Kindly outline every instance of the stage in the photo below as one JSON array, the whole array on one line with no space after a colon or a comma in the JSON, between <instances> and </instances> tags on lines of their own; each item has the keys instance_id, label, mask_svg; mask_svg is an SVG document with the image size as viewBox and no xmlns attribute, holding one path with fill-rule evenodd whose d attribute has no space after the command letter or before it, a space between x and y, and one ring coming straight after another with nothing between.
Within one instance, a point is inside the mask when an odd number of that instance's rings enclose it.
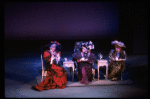
<instances>
[{"instance_id":1,"label":"stage","mask_svg":"<svg viewBox=\"0 0 150 99\"><path fill-rule=\"evenodd\" d=\"M102 86L115 85L126 85L130 84L128 85L133 84L133 81L129 79L128 80L124 80L112 81L108 79L104 80L106 79L101 80L95 79L91 82L88 83L90 84L85 85L87 84L82 84L78 81L74 82L75 81L68 81L66 86L70 87L74 87L87 86ZM36 79L37 83L40 83L41 81L41 76L37 76Z\"/></svg>"},{"instance_id":2,"label":"stage","mask_svg":"<svg viewBox=\"0 0 150 99\"><path fill-rule=\"evenodd\" d=\"M41 66L40 53L31 53L25 54L25 53L21 55L16 57L17 56L10 56L5 58L5 97L7 98L11 97L22 98L49 98L53 97L68 98L83 98L88 97L95 98L93 97L104 98L109 98L134 97L146 97L148 92L148 84L147 86L148 78L147 72L148 66L148 56L146 55L129 55L125 64L126 64L126 69L123 74L123 81L119 80L113 82L109 80L105 80L102 75L99 81L97 81L97 76L95 76L95 81L94 79L92 83L89 83L89 85L85 85L81 84L77 81L76 80L72 81L70 76L67 75L68 81L66 88L62 89L43 90L42 92L35 91L31 89L31 87L37 84L38 84L37 79L38 76L40 80L41 74L40 75ZM68 52L64 54L63 54L62 59L66 57L71 60L71 54L69 54L73 52ZM107 54L104 54L104 58L107 59Z\"/></svg>"},{"instance_id":3,"label":"stage","mask_svg":"<svg viewBox=\"0 0 150 99\"><path fill-rule=\"evenodd\" d=\"M147 24L147 2L19 2L6 2L3 4L4 10L4 37L4 52L3 50L4 56L4 97L9 98L131 98L144 98L148 96L148 47ZM68 84L64 89L60 89L44 90L40 92L34 90L30 87L37 85L41 78L41 68L42 70L41 56L44 50L48 50L49 46L48 44L52 41L58 41L62 45L61 52L61 61L63 62L65 58L72 61L72 54L74 53L75 43L81 41L92 41L94 45L94 49L90 51L95 54L97 60L99 59L98 55L100 52L103 56L103 59L108 60L110 50L115 48L110 43L115 40L123 42L127 48L124 49L127 55L127 59L125 62L126 69L124 71L122 77L122 81L119 79L113 82L109 80L105 80L104 76L106 68L104 67L99 70L99 81L97 81L98 77L98 70L96 64L92 65L95 70L95 80L87 85L80 84L77 79L78 75L74 75L74 78L72 82L72 76L69 68L65 68L67 72L67 78Z\"/></svg>"}]
</instances>

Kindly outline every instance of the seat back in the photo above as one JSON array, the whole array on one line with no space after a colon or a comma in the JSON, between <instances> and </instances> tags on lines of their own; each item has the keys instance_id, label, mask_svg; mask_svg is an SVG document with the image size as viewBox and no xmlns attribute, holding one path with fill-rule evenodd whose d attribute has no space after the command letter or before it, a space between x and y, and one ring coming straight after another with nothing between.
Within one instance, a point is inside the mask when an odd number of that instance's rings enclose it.
<instances>
[{"instance_id":1,"label":"seat back","mask_svg":"<svg viewBox=\"0 0 150 99\"><path fill-rule=\"evenodd\" d=\"M43 61L43 57L41 53L41 57L42 69L42 76L41 81L43 81L43 77L47 75L47 71L45 71L44 62Z\"/></svg>"}]
</instances>

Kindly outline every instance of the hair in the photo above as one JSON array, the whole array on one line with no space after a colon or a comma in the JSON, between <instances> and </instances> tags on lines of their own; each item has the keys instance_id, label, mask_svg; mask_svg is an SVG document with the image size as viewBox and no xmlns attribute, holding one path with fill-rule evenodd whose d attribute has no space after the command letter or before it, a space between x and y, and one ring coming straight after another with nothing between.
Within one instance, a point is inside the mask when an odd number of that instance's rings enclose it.
<instances>
[{"instance_id":1,"label":"hair","mask_svg":"<svg viewBox=\"0 0 150 99\"><path fill-rule=\"evenodd\" d=\"M52 44L51 46L50 44L50 50L51 48L51 47L55 46L56 49L56 44Z\"/></svg>"}]
</instances>

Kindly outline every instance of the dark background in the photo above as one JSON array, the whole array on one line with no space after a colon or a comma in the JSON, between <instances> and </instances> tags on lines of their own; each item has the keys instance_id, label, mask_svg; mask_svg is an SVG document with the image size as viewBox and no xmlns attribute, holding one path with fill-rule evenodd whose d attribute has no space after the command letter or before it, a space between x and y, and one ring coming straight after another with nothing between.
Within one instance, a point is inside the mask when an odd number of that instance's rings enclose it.
<instances>
[{"instance_id":1,"label":"dark background","mask_svg":"<svg viewBox=\"0 0 150 99\"><path fill-rule=\"evenodd\" d=\"M32 86L37 84L36 77L41 75L41 62L40 57L41 47L46 44L53 40L56 40L61 43L62 47L61 54L62 54L61 58L72 58L72 54L74 49L74 45L76 41L93 41L95 48L92 52L98 57L98 53L102 53L107 60L110 49L113 48L110 41L117 40L124 42L126 46L127 59L125 63L126 69L123 74L123 80L130 79L135 83L132 85L112 85L115 87L110 90L110 86L95 86L101 89L101 93L105 96L106 94L111 97L112 93L117 96L124 97L120 94L125 94L126 97L144 97L148 96L148 56L144 54L148 54L148 46L147 23L147 2L74 2L53 2L21 2L15 3L9 2L4 4L4 54L5 60L4 64L5 72L5 93L6 97L20 95L19 93L26 92L26 95L30 97L30 95L37 97L37 93L30 91ZM91 90L90 86L84 95L95 91L95 89ZM104 75L105 67L100 69L100 75ZM66 79L71 81L71 76L70 78L68 74ZM104 76L100 76L100 79L104 79ZM17 89L19 85L23 87L21 88ZM25 87L24 84L28 85L30 83L28 87ZM99 93L94 93L101 97ZM116 93L116 89L120 90ZM64 96L64 93L59 96ZM95 72L97 74L97 68ZM24 83L20 85L20 82ZM66 88L67 91L70 88ZM69 93L66 91L66 95ZM56 89L56 94L58 91Z\"/></svg>"},{"instance_id":2,"label":"dark background","mask_svg":"<svg viewBox=\"0 0 150 99\"><path fill-rule=\"evenodd\" d=\"M48 43L52 40L56 40L61 43L62 47L62 53L66 51L72 51L73 54L74 45L76 41L87 41L91 40L95 44L95 48L93 51L99 52L104 51L108 51L112 48L111 43L112 40L118 40L124 42L126 46L126 51L127 55L134 54L148 54L147 26L147 7L145 2L74 2L25 2L15 3L9 2L4 4L4 12L5 16L4 21L4 38L5 56L10 55L17 55L25 53L40 52L40 47Z\"/></svg>"}]
</instances>

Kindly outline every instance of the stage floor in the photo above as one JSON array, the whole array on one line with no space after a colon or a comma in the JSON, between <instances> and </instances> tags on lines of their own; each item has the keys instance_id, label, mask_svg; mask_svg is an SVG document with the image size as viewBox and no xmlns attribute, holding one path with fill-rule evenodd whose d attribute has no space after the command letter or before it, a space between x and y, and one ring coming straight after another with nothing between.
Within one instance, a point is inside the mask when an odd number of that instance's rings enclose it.
<instances>
[{"instance_id":1,"label":"stage floor","mask_svg":"<svg viewBox=\"0 0 150 99\"><path fill-rule=\"evenodd\" d=\"M40 54L34 53L30 54L25 54L21 56L13 57L9 57L5 58L5 88L4 97L10 98L8 97L15 98L13 97L20 98L41 98L45 97L49 98L54 97L66 97L70 98L73 97L77 98L92 97L107 98L114 97L112 98L131 97L146 97L148 92L148 84L147 86L148 77L147 72L148 74L148 55L129 55L125 64L126 64L126 69L124 77L125 78L123 81L117 80L119 81L112 82L109 80L105 80L103 79L98 81L94 81L90 84L84 87L80 87L84 85L82 85L78 82L73 82L70 80L68 80L68 84L65 89L60 89L44 90L41 92L35 91L31 89L31 86L38 84L36 80L36 77L40 77L39 68L41 68L41 65ZM70 54L66 54L66 56L62 56L62 58L66 57L71 60L71 58ZM124 82L130 82L130 84L128 83L124 84ZM104 57L106 56L108 55L104 55ZM74 86L76 87L71 87Z\"/></svg>"},{"instance_id":2,"label":"stage floor","mask_svg":"<svg viewBox=\"0 0 150 99\"><path fill-rule=\"evenodd\" d=\"M92 82L88 82L90 83L86 85L87 84L82 84L78 81L76 82L72 81L68 81L66 86L71 87L87 86L99 86L97 85L102 86L115 85L126 85L130 84L128 85L133 84L133 81L130 79L126 80L122 80L112 81L108 79L104 80L106 79L102 80L99 80L99 81L96 79L95 78ZM41 81L41 76L37 76L36 79L37 83L40 83Z\"/></svg>"}]
</instances>

